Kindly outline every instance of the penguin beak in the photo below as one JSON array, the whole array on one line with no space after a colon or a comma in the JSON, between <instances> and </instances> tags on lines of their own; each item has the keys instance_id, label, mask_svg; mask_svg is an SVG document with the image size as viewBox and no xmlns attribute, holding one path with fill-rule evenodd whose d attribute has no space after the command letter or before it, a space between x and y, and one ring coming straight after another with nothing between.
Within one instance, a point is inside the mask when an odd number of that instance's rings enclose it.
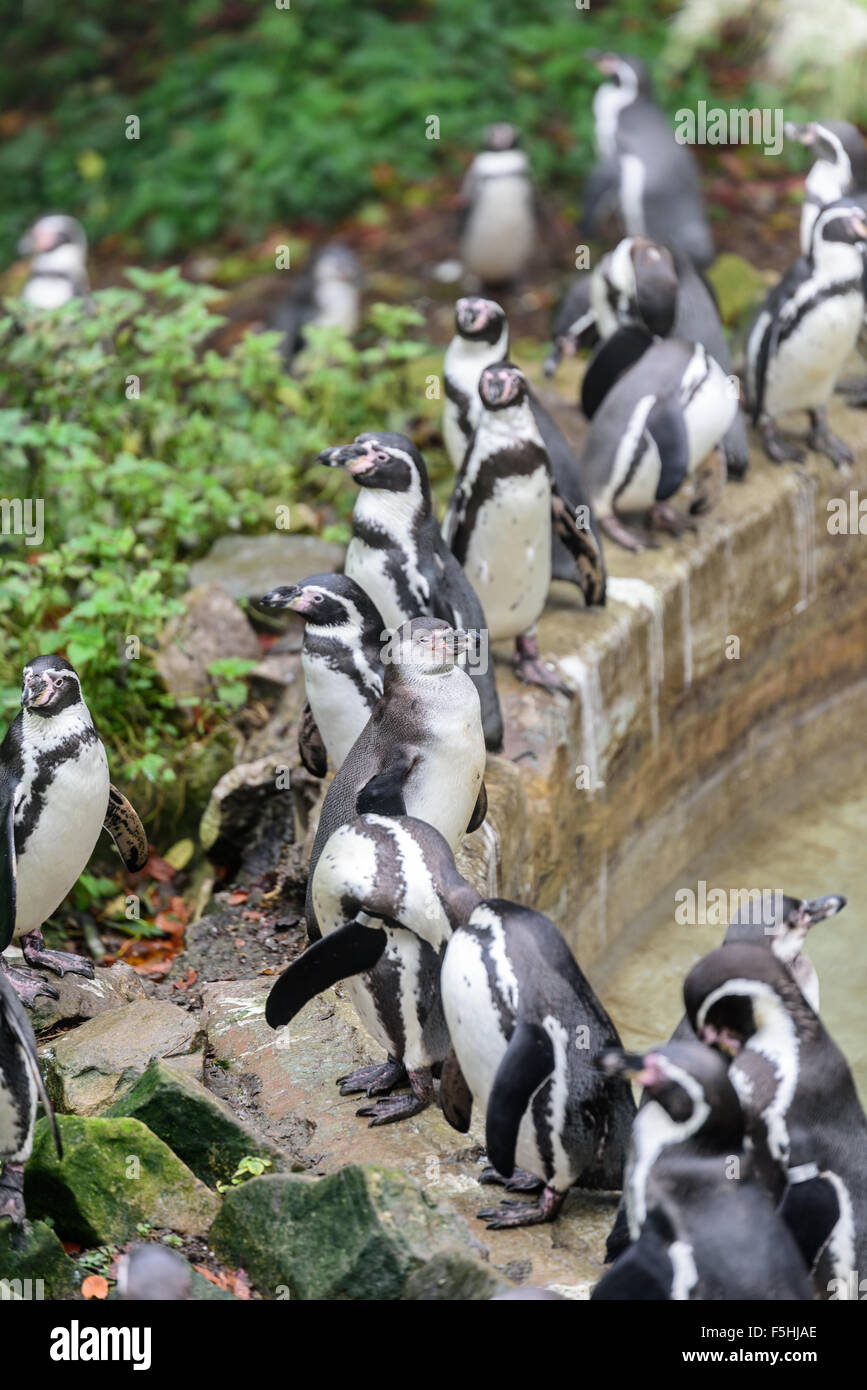
<instances>
[{"instance_id":1,"label":"penguin beak","mask_svg":"<svg viewBox=\"0 0 867 1390\"><path fill-rule=\"evenodd\" d=\"M596 1060L596 1067L610 1077L621 1076L627 1079L634 1079L644 1086L650 1083L645 1078L655 1078L658 1073L645 1066L649 1059L641 1054L624 1052L622 1049L612 1048L603 1052Z\"/></svg>"},{"instance_id":2,"label":"penguin beak","mask_svg":"<svg viewBox=\"0 0 867 1390\"><path fill-rule=\"evenodd\" d=\"M344 461L341 456L345 451L344 446L332 446L321 451L316 457L315 462L331 467L335 467L342 466Z\"/></svg>"},{"instance_id":3,"label":"penguin beak","mask_svg":"<svg viewBox=\"0 0 867 1390\"><path fill-rule=\"evenodd\" d=\"M607 76L612 75L616 70L616 60L613 55L594 49L585 50L585 54L595 66L599 72Z\"/></svg>"},{"instance_id":4,"label":"penguin beak","mask_svg":"<svg viewBox=\"0 0 867 1390\"><path fill-rule=\"evenodd\" d=\"M345 467L352 477L361 477L375 466L375 446L370 440L362 443L353 443L345 446L326 449L319 454L316 461L332 467Z\"/></svg>"},{"instance_id":5,"label":"penguin beak","mask_svg":"<svg viewBox=\"0 0 867 1390\"><path fill-rule=\"evenodd\" d=\"M858 239L863 241L867 241L867 223L863 215L855 215L850 220L850 224Z\"/></svg>"},{"instance_id":6,"label":"penguin beak","mask_svg":"<svg viewBox=\"0 0 867 1390\"><path fill-rule=\"evenodd\" d=\"M297 586L280 586L261 597L258 601L258 607L267 611L280 611L286 609L291 609L298 612L305 612L307 607L303 603L304 591Z\"/></svg>"},{"instance_id":7,"label":"penguin beak","mask_svg":"<svg viewBox=\"0 0 867 1390\"><path fill-rule=\"evenodd\" d=\"M800 124L792 122L785 122L784 131L786 138L794 140L804 146L812 146L815 142L815 133L809 124Z\"/></svg>"},{"instance_id":8,"label":"penguin beak","mask_svg":"<svg viewBox=\"0 0 867 1390\"><path fill-rule=\"evenodd\" d=\"M21 703L22 708L26 709L44 706L52 696L54 689L53 684L49 679L37 676L25 677Z\"/></svg>"},{"instance_id":9,"label":"penguin beak","mask_svg":"<svg viewBox=\"0 0 867 1390\"><path fill-rule=\"evenodd\" d=\"M700 1040L708 1046L713 1047L731 1057L737 1056L742 1047L742 1040L728 1028L717 1028L708 1022L701 1027Z\"/></svg>"},{"instance_id":10,"label":"penguin beak","mask_svg":"<svg viewBox=\"0 0 867 1390\"><path fill-rule=\"evenodd\" d=\"M840 912L846 906L847 898L842 895L829 895L818 899L803 902L798 912L806 917L808 925L811 926Z\"/></svg>"}]
</instances>

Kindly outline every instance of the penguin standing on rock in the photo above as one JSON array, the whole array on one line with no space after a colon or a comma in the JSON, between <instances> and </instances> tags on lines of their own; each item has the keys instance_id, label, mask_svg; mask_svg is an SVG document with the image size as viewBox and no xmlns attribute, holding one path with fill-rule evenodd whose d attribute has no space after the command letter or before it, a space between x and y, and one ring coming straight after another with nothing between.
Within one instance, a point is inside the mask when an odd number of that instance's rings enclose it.
<instances>
[{"instance_id":1,"label":"penguin standing on rock","mask_svg":"<svg viewBox=\"0 0 867 1390\"><path fill-rule=\"evenodd\" d=\"M338 769L364 727L383 690L383 667L380 650L384 636L383 620L366 593L351 579L341 574L320 574L303 579L298 585L280 586L259 599L259 607L270 611L291 610L304 618L305 627L301 658L307 698L299 731L299 751L303 765L316 777L325 776L328 760Z\"/></svg>"},{"instance_id":2,"label":"penguin standing on rock","mask_svg":"<svg viewBox=\"0 0 867 1390\"><path fill-rule=\"evenodd\" d=\"M20 940L25 962L50 969L61 976L68 972L93 977L93 965L83 957L46 948L40 927L57 908L85 869L103 827L110 832L126 868L132 872L142 868L148 857L147 837L133 807L110 783L106 753L94 727L74 668L62 656L38 656L24 668L21 712L11 724L0 747L0 953L14 940ZM31 1005L40 992L57 997L57 992L37 971L15 968L0 954L0 968L25 1002Z\"/></svg>"},{"instance_id":3,"label":"penguin standing on rock","mask_svg":"<svg viewBox=\"0 0 867 1390\"><path fill-rule=\"evenodd\" d=\"M862 206L845 201L824 208L815 219L809 256L798 260L768 295L751 328L746 347L748 396L754 422L762 437L766 453L774 462L803 461L805 450L782 437L777 425L778 416L806 409L811 424L807 444L837 465L852 461L851 449L828 428L827 408L841 372L858 339L865 312L864 251L867 238L867 216Z\"/></svg>"},{"instance_id":4,"label":"penguin standing on rock","mask_svg":"<svg viewBox=\"0 0 867 1390\"><path fill-rule=\"evenodd\" d=\"M310 325L339 328L348 336L356 332L360 323L361 301L360 288L361 270L354 253L342 243L330 242L319 250L290 292L275 305L268 318L269 327L284 334L280 350L287 369L291 369L294 356L305 347L305 331Z\"/></svg>"},{"instance_id":5,"label":"penguin standing on rock","mask_svg":"<svg viewBox=\"0 0 867 1390\"><path fill-rule=\"evenodd\" d=\"M552 477L550 462L527 397L526 380L518 368L506 362L484 369L478 387L483 412L456 483L443 526L444 535L485 607L491 640L515 637L514 669L520 680L552 690L566 690L539 656L534 629L545 604L551 571L551 525L570 549L586 590L599 602L605 594L600 550L588 522L574 518L558 493Z\"/></svg>"},{"instance_id":6,"label":"penguin standing on rock","mask_svg":"<svg viewBox=\"0 0 867 1390\"><path fill-rule=\"evenodd\" d=\"M14 989L0 971L0 1158L4 1166L0 1178L0 1220L5 1217L18 1225L24 1220L23 1184L25 1163L31 1154L37 1103L40 1099L51 1126L58 1155L62 1159L62 1148L52 1106L43 1084L34 1034L30 1022Z\"/></svg>"},{"instance_id":7,"label":"penguin standing on rock","mask_svg":"<svg viewBox=\"0 0 867 1390\"><path fill-rule=\"evenodd\" d=\"M38 308L51 309L64 305L74 298L86 296L89 291L87 268L87 239L81 224L73 218L62 214L49 214L39 219L21 240L18 249L20 254L31 259L30 274L22 292L22 300Z\"/></svg>"},{"instance_id":8,"label":"penguin standing on rock","mask_svg":"<svg viewBox=\"0 0 867 1390\"><path fill-rule=\"evenodd\" d=\"M505 313L496 301L466 296L456 303L455 333L445 354L444 367L445 403L443 417L443 437L455 471L460 471L482 414L482 404L478 389L481 373L487 367L504 361L508 358L509 331ZM576 570L574 558L555 531L552 537L552 578L579 585L588 603L604 601L604 572L601 541L596 531L589 500L579 473L575 455L559 427L527 383L527 398L548 456L556 490L575 516L578 507L585 507L599 552L599 570L588 583L583 574Z\"/></svg>"},{"instance_id":9,"label":"penguin standing on rock","mask_svg":"<svg viewBox=\"0 0 867 1390\"><path fill-rule=\"evenodd\" d=\"M812 1292L804 1259L757 1173L745 1141L744 1115L722 1058L696 1041L670 1042L642 1056L616 1052L606 1054L599 1063L610 1076L634 1076L645 1088L643 1103L635 1119L623 1190L632 1242L595 1288L592 1300L811 1300Z\"/></svg>"},{"instance_id":10,"label":"penguin standing on rock","mask_svg":"<svg viewBox=\"0 0 867 1390\"><path fill-rule=\"evenodd\" d=\"M492 289L507 287L521 275L534 251L537 239L535 195L527 157L519 147L517 131L509 123L496 123L485 132L485 148L473 161L462 184L460 252L465 268Z\"/></svg>"},{"instance_id":11,"label":"penguin standing on rock","mask_svg":"<svg viewBox=\"0 0 867 1390\"><path fill-rule=\"evenodd\" d=\"M805 1259L818 1297L827 1298L835 1288L845 1297L853 1272L864 1270L867 1259L867 1123L848 1064L795 983L790 971L768 950L748 943L726 945L704 957L690 972L684 984L684 999L691 1026L701 1040L732 1058L728 1073L745 1113L748 1134L770 1190L782 1199L781 1212Z\"/></svg>"},{"instance_id":12,"label":"penguin standing on rock","mask_svg":"<svg viewBox=\"0 0 867 1390\"><path fill-rule=\"evenodd\" d=\"M716 255L703 205L697 169L691 150L676 139L667 119L654 100L646 67L636 58L612 53L587 53L607 79L596 91L593 106L598 163L587 184L584 196L584 225L588 235L595 235L609 210L616 206L627 236L647 236L679 255L686 255L698 268L706 268Z\"/></svg>"},{"instance_id":13,"label":"penguin standing on rock","mask_svg":"<svg viewBox=\"0 0 867 1390\"><path fill-rule=\"evenodd\" d=\"M474 643L484 644L488 625L480 600L441 535L433 511L429 481L422 456L407 436L389 432L370 432L359 435L350 445L325 449L316 460L330 467L344 467L360 489L353 513L353 535L346 553L345 573L368 594L388 629L396 629L412 618L428 616L444 620L445 624L470 632ZM503 746L503 724L492 662L474 659L482 653L473 651L469 669L480 698L486 745L495 752Z\"/></svg>"}]
</instances>

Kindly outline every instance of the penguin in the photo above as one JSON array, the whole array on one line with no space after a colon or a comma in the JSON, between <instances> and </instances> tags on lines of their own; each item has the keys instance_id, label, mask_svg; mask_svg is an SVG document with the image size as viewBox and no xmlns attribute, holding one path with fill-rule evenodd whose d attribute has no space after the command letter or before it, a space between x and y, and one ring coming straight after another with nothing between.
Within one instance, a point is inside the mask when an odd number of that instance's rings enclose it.
<instances>
[{"instance_id":1,"label":"penguin","mask_svg":"<svg viewBox=\"0 0 867 1390\"><path fill-rule=\"evenodd\" d=\"M689 973L684 984L684 999L690 1023L699 1039L730 1057L729 1076L744 1110L748 1134L770 1190L783 1201L780 1210L807 1263L817 1295L826 1299L835 1287L845 1294L852 1276L864 1270L867 1257L867 1121L847 1061L799 989L789 969L768 950L745 942L724 946L704 957Z\"/></svg>"},{"instance_id":2,"label":"penguin","mask_svg":"<svg viewBox=\"0 0 867 1390\"><path fill-rule=\"evenodd\" d=\"M331 241L319 249L290 292L277 302L268 315L268 326L284 335L279 349L287 370L291 370L294 358L306 345L306 330L310 325L339 328L349 337L359 328L361 312L361 268L352 250L341 242Z\"/></svg>"},{"instance_id":3,"label":"penguin","mask_svg":"<svg viewBox=\"0 0 867 1390\"><path fill-rule=\"evenodd\" d=\"M62 1160L62 1147L52 1106L45 1089L40 1070L36 1042L30 1022L15 990L0 970L0 1156L3 1166L0 1176L0 1219L9 1217L14 1224L21 1225L25 1215L23 1196L24 1167L31 1154L37 1102L41 1102L50 1123L58 1156Z\"/></svg>"},{"instance_id":4,"label":"penguin","mask_svg":"<svg viewBox=\"0 0 867 1390\"><path fill-rule=\"evenodd\" d=\"M110 782L106 754L82 695L79 678L71 664L59 655L44 655L31 660L23 671L22 707L0 745L0 953L14 939L20 941L26 963L45 967L61 976L68 972L93 977L93 965L84 957L46 949L40 927L61 903L87 865L103 826L111 834L125 867L132 872L142 868L148 857L148 842L140 821L129 802ZM11 967L1 954L0 967L26 1004L32 1004L40 992L57 998L58 992L37 972Z\"/></svg>"},{"instance_id":5,"label":"penguin","mask_svg":"<svg viewBox=\"0 0 867 1390\"><path fill-rule=\"evenodd\" d=\"M487 367L506 360L508 356L509 331L505 313L496 301L466 296L456 302L455 333L446 351L444 365L445 402L443 416L443 439L455 470L460 471L482 413L482 405L478 389L481 372ZM575 455L559 427L527 383L527 397L549 458L552 474L559 494L575 516L578 508L585 508L599 552L599 565L589 579L576 570L574 558L556 533L552 537L551 578L579 585L587 603L604 602L605 579L601 540L597 532L588 497L579 473Z\"/></svg>"},{"instance_id":6,"label":"penguin","mask_svg":"<svg viewBox=\"0 0 867 1390\"><path fill-rule=\"evenodd\" d=\"M373 708L383 692L383 668L381 647L386 635L382 617L363 589L344 574L315 574L297 584L278 587L259 599L259 607L272 611L290 609L303 617L305 626L301 657L307 697L299 730L299 751L303 765L315 776L324 777L329 760L335 769L339 768L367 722Z\"/></svg>"},{"instance_id":7,"label":"penguin","mask_svg":"<svg viewBox=\"0 0 867 1390\"><path fill-rule=\"evenodd\" d=\"M73 299L86 296L90 291L87 270L87 241L83 226L74 218L61 214L49 214L38 219L21 240L18 247L19 254L31 258L30 273L21 295L25 302L41 309L52 309L64 305Z\"/></svg>"},{"instance_id":8,"label":"penguin","mask_svg":"<svg viewBox=\"0 0 867 1390\"><path fill-rule=\"evenodd\" d=\"M804 1259L756 1170L746 1140L743 1112L723 1058L695 1040L669 1043L642 1055L608 1052L599 1061L606 1074L622 1077L633 1075L644 1087L644 1101L634 1123L623 1188L632 1242L591 1293L591 1300L812 1300L812 1290Z\"/></svg>"},{"instance_id":9,"label":"penguin","mask_svg":"<svg viewBox=\"0 0 867 1390\"><path fill-rule=\"evenodd\" d=\"M850 195L862 196L867 190L867 145L857 127L850 123L839 121L814 121L804 124L786 123L785 134L813 152L814 160L805 179L805 194L800 223L801 255L809 257L816 218L824 207Z\"/></svg>"},{"instance_id":10,"label":"penguin","mask_svg":"<svg viewBox=\"0 0 867 1390\"><path fill-rule=\"evenodd\" d=\"M595 311L591 303L592 272L582 271L574 276L553 317L551 330L552 344L543 366L543 374L548 379L554 378L564 357L573 357L580 348L589 350L597 346L600 340Z\"/></svg>"},{"instance_id":11,"label":"penguin","mask_svg":"<svg viewBox=\"0 0 867 1390\"><path fill-rule=\"evenodd\" d=\"M733 423L738 407L738 396L721 367L701 344L668 338L653 342L607 393L595 412L579 463L600 527L615 541L632 551L642 551L647 543L620 520L619 512L649 512L650 522L678 534L696 523L672 510L669 501L687 479L695 479L691 512L706 510L711 496L703 490L711 475L707 470L697 479L698 469L720 444Z\"/></svg>"},{"instance_id":12,"label":"penguin","mask_svg":"<svg viewBox=\"0 0 867 1390\"><path fill-rule=\"evenodd\" d=\"M796 262L767 296L750 329L746 346L747 390L753 421L760 432L767 456L775 462L803 461L806 451L781 436L776 418L797 410L807 410L810 422L807 444L839 466L853 459L847 443L832 434L827 424L827 406L845 364L858 339L865 308L864 247L867 236L867 216L863 207L845 200L822 209L815 219L809 256Z\"/></svg>"},{"instance_id":13,"label":"penguin","mask_svg":"<svg viewBox=\"0 0 867 1390\"><path fill-rule=\"evenodd\" d=\"M540 659L535 636L536 623L544 607L549 585L552 524L569 548L585 585L598 600L593 586L604 584L599 550L588 521L583 525L570 513L556 489L548 456L527 397L526 382L520 370L506 361L483 370L478 387L482 413L447 510L442 533L485 607L491 641L515 637L514 669L521 681L570 693Z\"/></svg>"},{"instance_id":14,"label":"penguin","mask_svg":"<svg viewBox=\"0 0 867 1390\"><path fill-rule=\"evenodd\" d=\"M479 694L487 748L497 752L503 745L503 724L493 665L487 658L487 622L481 603L441 535L434 514L427 472L422 456L407 436L385 431L360 434L348 446L327 448L318 455L317 461L331 467L344 467L360 490L352 518L353 534L346 553L345 573L366 592L391 631L414 617L432 616L473 634L468 670Z\"/></svg>"},{"instance_id":15,"label":"penguin","mask_svg":"<svg viewBox=\"0 0 867 1390\"><path fill-rule=\"evenodd\" d=\"M816 924L840 912L846 905L846 897L836 894L809 901L783 894L777 911L776 897L773 919L765 922L762 912L749 905L737 912L728 926L723 941L724 946L745 942L766 948L788 968L811 1007L819 1013L819 983L815 968L803 950L808 931ZM630 1241L625 1202L621 1202L615 1221L606 1243L606 1261L614 1259ZM697 1041L689 1020L684 1014L669 1040L674 1043Z\"/></svg>"},{"instance_id":16,"label":"penguin","mask_svg":"<svg viewBox=\"0 0 867 1390\"><path fill-rule=\"evenodd\" d=\"M616 206L626 235L646 236L687 257L699 268L707 268L716 255L703 205L697 168L691 151L675 137L668 120L653 99L648 72L643 63L631 56L587 51L599 71L608 79L598 89L592 101L598 162L584 192L584 228L589 235L595 235L609 210Z\"/></svg>"},{"instance_id":17,"label":"penguin","mask_svg":"<svg viewBox=\"0 0 867 1390\"><path fill-rule=\"evenodd\" d=\"M509 124L504 122L491 125L485 133L485 148L475 158L465 176L460 195L461 208L460 253L465 269L491 288L508 286L520 277L534 251L537 240L537 222L534 190L527 156L519 147L518 132Z\"/></svg>"}]
</instances>

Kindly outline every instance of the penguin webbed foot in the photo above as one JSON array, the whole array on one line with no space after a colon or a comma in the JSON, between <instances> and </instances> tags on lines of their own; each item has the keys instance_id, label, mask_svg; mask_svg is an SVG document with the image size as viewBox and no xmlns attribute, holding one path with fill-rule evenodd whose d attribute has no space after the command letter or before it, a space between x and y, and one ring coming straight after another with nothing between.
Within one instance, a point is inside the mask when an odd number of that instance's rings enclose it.
<instances>
[{"instance_id":1,"label":"penguin webbed foot","mask_svg":"<svg viewBox=\"0 0 867 1390\"><path fill-rule=\"evenodd\" d=\"M548 664L543 661L539 653L535 637L526 635L517 637L512 660L513 669L518 680L525 684L536 685L553 693L561 693L571 698L574 692L560 680Z\"/></svg>"},{"instance_id":2,"label":"penguin webbed foot","mask_svg":"<svg viewBox=\"0 0 867 1390\"><path fill-rule=\"evenodd\" d=\"M7 1218L15 1225L20 1226L26 1217L23 1194L24 1174L24 1163L13 1163L6 1161L0 1181L0 1220Z\"/></svg>"},{"instance_id":3,"label":"penguin webbed foot","mask_svg":"<svg viewBox=\"0 0 867 1390\"><path fill-rule=\"evenodd\" d=\"M497 1207L480 1210L477 1214L480 1219L484 1220L488 1230L504 1229L548 1223L553 1221L559 1213L565 1199L566 1193L559 1193L545 1185L538 1203L530 1203L505 1200Z\"/></svg>"},{"instance_id":4,"label":"penguin webbed foot","mask_svg":"<svg viewBox=\"0 0 867 1390\"><path fill-rule=\"evenodd\" d=\"M852 408L867 408L867 378L849 378L838 383L835 389L836 393L845 397L847 405Z\"/></svg>"},{"instance_id":5,"label":"penguin webbed foot","mask_svg":"<svg viewBox=\"0 0 867 1390\"><path fill-rule=\"evenodd\" d=\"M652 543L629 528L612 513L611 515L599 518L599 524L608 537L624 548L632 553L641 553L650 548Z\"/></svg>"},{"instance_id":6,"label":"penguin webbed foot","mask_svg":"<svg viewBox=\"0 0 867 1390\"><path fill-rule=\"evenodd\" d=\"M828 425L826 411L824 409L809 411L811 429L808 436L808 443L810 448L826 457L837 467L853 462L853 453L844 440L833 434Z\"/></svg>"},{"instance_id":7,"label":"penguin webbed foot","mask_svg":"<svg viewBox=\"0 0 867 1390\"><path fill-rule=\"evenodd\" d=\"M412 1091L396 1096L390 1096L358 1109L356 1115L370 1119L368 1127L375 1127L397 1122L411 1117L427 1108L432 1102L434 1093L433 1080L430 1068L419 1071L406 1071Z\"/></svg>"},{"instance_id":8,"label":"penguin webbed foot","mask_svg":"<svg viewBox=\"0 0 867 1390\"><path fill-rule=\"evenodd\" d=\"M342 1095L365 1093L369 1096L388 1095L396 1086L407 1083L407 1074L403 1063L389 1054L388 1059L385 1063L366 1065L349 1074L339 1077L336 1082Z\"/></svg>"},{"instance_id":9,"label":"penguin webbed foot","mask_svg":"<svg viewBox=\"0 0 867 1390\"><path fill-rule=\"evenodd\" d=\"M66 973L79 974L87 978L94 978L94 965L88 958L71 953L52 950L46 947L41 931L37 929L21 938L21 946L25 961L30 965L41 966L57 974L62 978Z\"/></svg>"},{"instance_id":10,"label":"penguin webbed foot","mask_svg":"<svg viewBox=\"0 0 867 1390\"><path fill-rule=\"evenodd\" d=\"M687 531L695 531L699 528L693 516L685 516L677 512L668 502L657 501L650 510L649 519L651 528L663 531L676 537L680 536Z\"/></svg>"},{"instance_id":11,"label":"penguin webbed foot","mask_svg":"<svg viewBox=\"0 0 867 1390\"><path fill-rule=\"evenodd\" d=\"M801 463L806 459L806 451L798 445L784 437L772 420L766 418L759 422L758 428L767 457L772 461L778 463L790 462Z\"/></svg>"},{"instance_id":12,"label":"penguin webbed foot","mask_svg":"<svg viewBox=\"0 0 867 1390\"><path fill-rule=\"evenodd\" d=\"M541 1191L544 1187L543 1180L521 1168L516 1168L509 1179L504 1178L493 1165L488 1164L482 1171L478 1179L479 1183L483 1185L502 1185L506 1191L533 1193Z\"/></svg>"},{"instance_id":13,"label":"penguin webbed foot","mask_svg":"<svg viewBox=\"0 0 867 1390\"><path fill-rule=\"evenodd\" d=\"M0 956L0 968L23 1004L30 1008L34 1008L38 995L43 994L48 997L59 999L59 990L47 981L39 972L9 965L4 957Z\"/></svg>"}]
</instances>

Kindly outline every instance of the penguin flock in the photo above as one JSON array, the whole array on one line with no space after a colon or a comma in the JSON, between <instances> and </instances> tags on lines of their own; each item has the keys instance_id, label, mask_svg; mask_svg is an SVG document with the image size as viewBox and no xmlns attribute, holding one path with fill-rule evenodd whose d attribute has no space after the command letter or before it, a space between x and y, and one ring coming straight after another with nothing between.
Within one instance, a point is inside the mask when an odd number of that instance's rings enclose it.
<instances>
[{"instance_id":1,"label":"penguin flock","mask_svg":"<svg viewBox=\"0 0 867 1390\"><path fill-rule=\"evenodd\" d=\"M848 1286L867 1256L867 1123L848 1064L820 1017L817 976L802 949L809 929L844 908L845 897L784 898L772 930L749 915L731 921L722 944L693 966L683 984L684 1016L668 1042L630 1054L557 925L527 905L480 893L457 867L462 841L486 823L486 756L503 750L506 731L489 643L510 642L517 679L568 698L572 689L538 647L537 626L554 579L574 584L588 608L606 603L607 571L602 539L636 552L652 542L636 518L676 536L690 528L748 468L747 412L773 462L801 459L804 452L780 432L779 417L806 410L809 446L843 467L852 453L829 429L826 410L864 328L867 233L867 148L856 128L830 121L789 128L789 137L812 150L797 259L761 305L747 338L741 387L707 273L715 253L695 162L654 100L647 71L637 59L607 52L592 57L603 79L593 104L598 162L584 195L584 228L599 236L614 216L623 237L572 283L555 317L546 376L580 349L591 352L578 405L589 425L576 453L511 355L504 299L536 253L539 212L528 161L511 124L492 125L461 189L460 256L477 292L459 297L444 366L442 439L456 477L443 520L437 519L425 459L409 436L376 428L322 448L316 463L345 471L356 490L344 573L315 574L262 596L263 610L296 612L305 624L301 657L306 696L297 736L300 762L326 784L312 848L305 908L308 945L272 985L265 1010L269 1026L284 1029L315 996L342 981L364 1030L386 1056L334 1081L372 1127L400 1123L436 1104L459 1134L483 1122L486 1159L478 1180L507 1194L478 1213L490 1231L555 1221L571 1188L623 1193L594 1300L815 1299ZM0 747L0 952L18 941L24 966L0 955L0 1216L23 1219L22 1181L38 1096L49 1113L25 1006L53 988L38 971L93 973L89 961L45 948L40 928L73 885L106 827L130 871L148 859L147 835L130 803L110 784L107 760L72 666L58 655L35 658L23 672L22 708ZM353 255L335 242L323 250L295 295L275 312L289 366L311 322L357 324L359 273ZM21 248L33 259L24 299L51 309L88 292L85 233L72 219L53 215L36 222ZM857 405L867 393L857 382L847 395Z\"/></svg>"}]
</instances>

